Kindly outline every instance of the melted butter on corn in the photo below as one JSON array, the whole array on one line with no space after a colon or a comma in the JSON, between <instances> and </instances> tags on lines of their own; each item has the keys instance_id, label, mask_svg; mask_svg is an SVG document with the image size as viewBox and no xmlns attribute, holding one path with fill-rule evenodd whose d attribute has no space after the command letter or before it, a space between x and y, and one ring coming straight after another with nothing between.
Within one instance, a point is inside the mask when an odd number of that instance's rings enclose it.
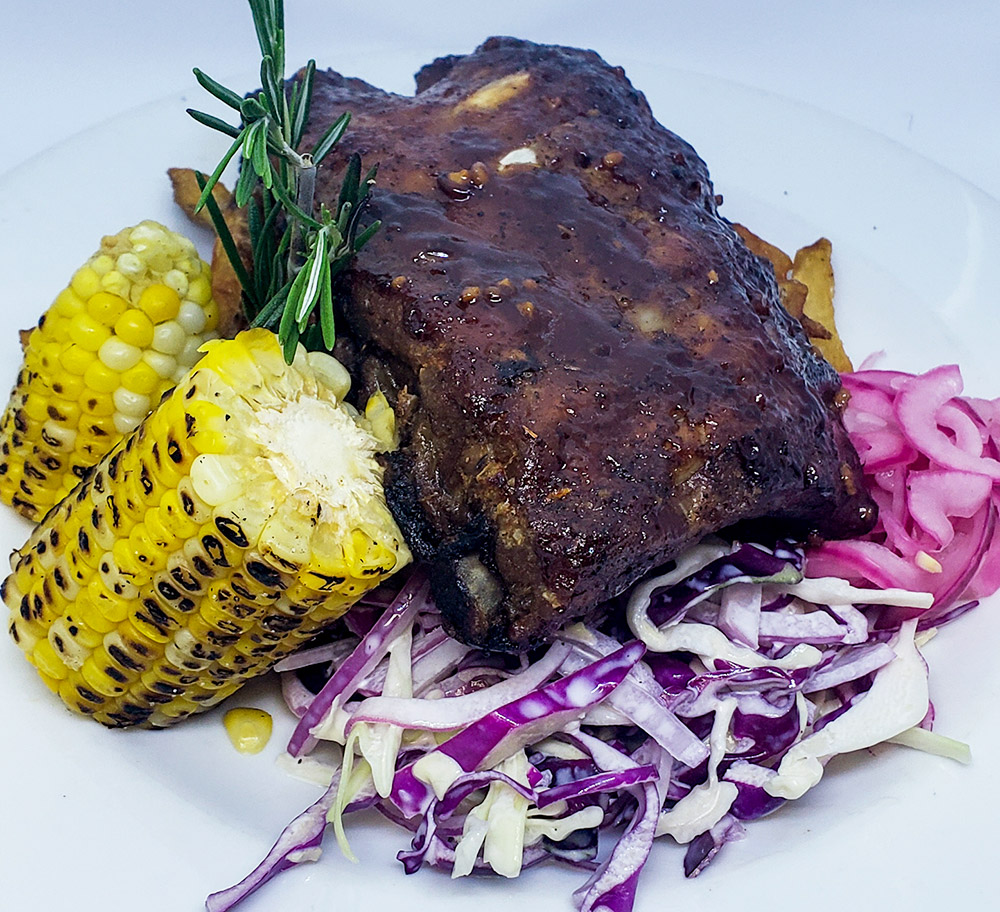
<instances>
[{"instance_id":1,"label":"melted butter on corn","mask_svg":"<svg viewBox=\"0 0 1000 912\"><path fill-rule=\"evenodd\" d=\"M61 499L122 436L132 431L155 404L199 358L198 347L215 336L219 309L212 298L210 270L187 239L154 222L148 221L103 239L101 247L73 277L27 338L23 363L0 425L0 498L34 521Z\"/></svg>"},{"instance_id":2,"label":"melted butter on corn","mask_svg":"<svg viewBox=\"0 0 1000 912\"><path fill-rule=\"evenodd\" d=\"M349 384L345 370L328 354L298 352L292 365L286 365L274 334L253 329L229 341L208 343L204 358L132 433L123 438L74 492L49 513L15 557L1 593L11 611L10 632L43 679L71 709L111 726L146 725L160 727L217 703L341 616L363 593L410 561L410 554L384 499L377 453L393 446L394 421L382 394L375 394L362 415L341 399Z\"/></svg>"}]
</instances>

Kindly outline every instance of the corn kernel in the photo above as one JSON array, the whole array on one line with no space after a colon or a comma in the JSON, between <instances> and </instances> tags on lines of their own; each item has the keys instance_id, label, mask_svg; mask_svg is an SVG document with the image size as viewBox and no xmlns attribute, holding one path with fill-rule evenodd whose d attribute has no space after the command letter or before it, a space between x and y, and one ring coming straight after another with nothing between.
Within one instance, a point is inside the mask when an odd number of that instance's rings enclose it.
<instances>
[{"instance_id":1,"label":"corn kernel","mask_svg":"<svg viewBox=\"0 0 1000 912\"><path fill-rule=\"evenodd\" d=\"M49 403L45 397L38 393L32 393L29 394L24 403L23 409L26 416L31 420L37 422L44 422L48 417L48 411Z\"/></svg>"},{"instance_id":2,"label":"corn kernel","mask_svg":"<svg viewBox=\"0 0 1000 912\"><path fill-rule=\"evenodd\" d=\"M106 365L102 360L95 359L88 367L84 374L84 382L89 389L95 392L106 394L114 392L119 386L121 381L119 373Z\"/></svg>"},{"instance_id":3,"label":"corn kernel","mask_svg":"<svg viewBox=\"0 0 1000 912\"><path fill-rule=\"evenodd\" d=\"M158 387L161 381L159 374L144 360L140 360L136 365L121 374L121 385L132 392L147 396L152 394Z\"/></svg>"},{"instance_id":4,"label":"corn kernel","mask_svg":"<svg viewBox=\"0 0 1000 912\"><path fill-rule=\"evenodd\" d=\"M186 369L191 367L199 361L202 354L200 350L202 344L198 336L193 337L188 337L182 350L177 356L178 364L182 366Z\"/></svg>"},{"instance_id":5,"label":"corn kernel","mask_svg":"<svg viewBox=\"0 0 1000 912\"><path fill-rule=\"evenodd\" d=\"M75 273L69 285L78 298L85 301L102 289L102 279L90 266L84 266Z\"/></svg>"},{"instance_id":6,"label":"corn kernel","mask_svg":"<svg viewBox=\"0 0 1000 912\"><path fill-rule=\"evenodd\" d=\"M158 549L164 550L177 542L176 536L164 523L160 511L154 508L147 511L143 523L147 534Z\"/></svg>"},{"instance_id":7,"label":"corn kernel","mask_svg":"<svg viewBox=\"0 0 1000 912\"><path fill-rule=\"evenodd\" d=\"M207 332L215 331L218 327L220 316L219 308L217 303L213 298L204 306L204 310L206 319L205 330Z\"/></svg>"},{"instance_id":8,"label":"corn kernel","mask_svg":"<svg viewBox=\"0 0 1000 912\"><path fill-rule=\"evenodd\" d=\"M141 419L149 413L151 404L149 397L145 395L135 393L122 386L115 390L113 396L114 405L120 413Z\"/></svg>"},{"instance_id":9,"label":"corn kernel","mask_svg":"<svg viewBox=\"0 0 1000 912\"><path fill-rule=\"evenodd\" d=\"M171 320L156 325L151 346L160 353L171 355L177 355L182 351L188 336L178 322Z\"/></svg>"},{"instance_id":10,"label":"corn kernel","mask_svg":"<svg viewBox=\"0 0 1000 912\"><path fill-rule=\"evenodd\" d=\"M68 399L78 399L85 389L85 381L79 376L65 374L53 380L51 384L51 389L58 395Z\"/></svg>"},{"instance_id":11,"label":"corn kernel","mask_svg":"<svg viewBox=\"0 0 1000 912\"><path fill-rule=\"evenodd\" d=\"M81 676L92 691L111 698L125 692L125 686L111 678L97 663L93 655L84 664L81 669Z\"/></svg>"},{"instance_id":12,"label":"corn kernel","mask_svg":"<svg viewBox=\"0 0 1000 912\"><path fill-rule=\"evenodd\" d=\"M32 660L38 670L52 678L60 680L65 679L69 673L69 669L54 650L48 639L42 639L37 642L32 652Z\"/></svg>"},{"instance_id":13,"label":"corn kernel","mask_svg":"<svg viewBox=\"0 0 1000 912\"><path fill-rule=\"evenodd\" d=\"M108 254L101 254L91 259L89 265L98 276L103 276L114 267L114 260Z\"/></svg>"},{"instance_id":14,"label":"corn kernel","mask_svg":"<svg viewBox=\"0 0 1000 912\"><path fill-rule=\"evenodd\" d=\"M60 362L64 368L72 374L83 375L89 366L95 359L95 355L75 344L71 344L60 355Z\"/></svg>"},{"instance_id":15,"label":"corn kernel","mask_svg":"<svg viewBox=\"0 0 1000 912\"><path fill-rule=\"evenodd\" d=\"M91 694L96 700L87 699L80 692L78 685L68 679L60 682L57 692L62 700L69 706L83 712L95 712L103 701L99 695ZM47 677L42 673L43 681Z\"/></svg>"},{"instance_id":16,"label":"corn kernel","mask_svg":"<svg viewBox=\"0 0 1000 912\"><path fill-rule=\"evenodd\" d=\"M54 304L57 313L64 317L71 317L85 308L84 301L70 286L61 292L56 298Z\"/></svg>"},{"instance_id":17,"label":"corn kernel","mask_svg":"<svg viewBox=\"0 0 1000 912\"><path fill-rule=\"evenodd\" d=\"M107 292L98 292L87 301L86 306L88 313L107 327L111 327L128 308L128 302L121 296Z\"/></svg>"},{"instance_id":18,"label":"corn kernel","mask_svg":"<svg viewBox=\"0 0 1000 912\"><path fill-rule=\"evenodd\" d=\"M148 315L151 320L156 323L174 319L178 314L180 306L180 297L174 289L164 284L157 284L148 287L142 293L138 302L139 308Z\"/></svg>"},{"instance_id":19,"label":"corn kernel","mask_svg":"<svg viewBox=\"0 0 1000 912\"><path fill-rule=\"evenodd\" d=\"M77 435L76 431L62 426L54 421L49 421L42 427L42 433L43 437L53 441L52 445L62 450L68 450L73 448Z\"/></svg>"},{"instance_id":20,"label":"corn kernel","mask_svg":"<svg viewBox=\"0 0 1000 912\"><path fill-rule=\"evenodd\" d=\"M104 418L109 417L114 414L115 408L114 401L106 395L93 395L97 390L91 390L84 396L79 397L77 401L81 404L82 414L94 418ZM102 363L101 367L108 370Z\"/></svg>"},{"instance_id":21,"label":"corn kernel","mask_svg":"<svg viewBox=\"0 0 1000 912\"><path fill-rule=\"evenodd\" d=\"M111 337L102 344L99 351L99 357L107 366L118 372L123 372L134 366L142 356L142 351L137 347L115 337Z\"/></svg>"},{"instance_id":22,"label":"corn kernel","mask_svg":"<svg viewBox=\"0 0 1000 912\"><path fill-rule=\"evenodd\" d=\"M133 245L141 245L144 247L149 247L161 244L165 242L168 236L163 226L153 221L145 221L129 230L128 236Z\"/></svg>"},{"instance_id":23,"label":"corn kernel","mask_svg":"<svg viewBox=\"0 0 1000 912\"><path fill-rule=\"evenodd\" d=\"M172 380L173 376L176 371L177 363L173 357L153 350L147 350L143 355L143 360L158 374L161 379L168 380Z\"/></svg>"},{"instance_id":24,"label":"corn kernel","mask_svg":"<svg viewBox=\"0 0 1000 912\"><path fill-rule=\"evenodd\" d=\"M46 342L42 347L40 354L40 362L45 371L50 374L62 373L58 367L64 346L58 342ZM66 376L64 373L61 379L65 380Z\"/></svg>"},{"instance_id":25,"label":"corn kernel","mask_svg":"<svg viewBox=\"0 0 1000 912\"><path fill-rule=\"evenodd\" d=\"M131 284L128 279L115 269L100 278L101 287L104 291L118 295L124 298L128 297L130 290Z\"/></svg>"},{"instance_id":26,"label":"corn kernel","mask_svg":"<svg viewBox=\"0 0 1000 912\"><path fill-rule=\"evenodd\" d=\"M116 412L114 416L114 426L116 431L119 435L124 436L132 432L141 422L141 418Z\"/></svg>"},{"instance_id":27,"label":"corn kernel","mask_svg":"<svg viewBox=\"0 0 1000 912\"><path fill-rule=\"evenodd\" d=\"M112 418L113 413L106 415L90 415L79 425L79 435L97 438L101 438L105 441L104 446L104 450L108 449L106 441L113 434L114 424Z\"/></svg>"},{"instance_id":28,"label":"corn kernel","mask_svg":"<svg viewBox=\"0 0 1000 912\"><path fill-rule=\"evenodd\" d=\"M208 303L212 297L210 276L206 275L207 270L200 270L199 274L190 280L186 296L188 300L202 307Z\"/></svg>"},{"instance_id":29,"label":"corn kernel","mask_svg":"<svg viewBox=\"0 0 1000 912\"><path fill-rule=\"evenodd\" d=\"M140 275L146 269L140 259L135 253L127 252L119 256L115 264L117 269L122 275L135 278Z\"/></svg>"},{"instance_id":30,"label":"corn kernel","mask_svg":"<svg viewBox=\"0 0 1000 912\"><path fill-rule=\"evenodd\" d=\"M200 333L204 330L206 321L204 310L201 306L191 301L182 301L177 318L177 323L183 328L186 333L192 334L196 334Z\"/></svg>"},{"instance_id":31,"label":"corn kernel","mask_svg":"<svg viewBox=\"0 0 1000 912\"><path fill-rule=\"evenodd\" d=\"M147 348L153 340L154 327L152 322L148 316L140 310L133 308L127 311L116 321L114 329L116 335L125 342L143 349Z\"/></svg>"},{"instance_id":32,"label":"corn kernel","mask_svg":"<svg viewBox=\"0 0 1000 912\"><path fill-rule=\"evenodd\" d=\"M164 275L163 280L166 285L174 290L181 297L185 296L187 292L189 283L187 276L184 272L179 269L172 269Z\"/></svg>"},{"instance_id":33,"label":"corn kernel","mask_svg":"<svg viewBox=\"0 0 1000 912\"><path fill-rule=\"evenodd\" d=\"M78 402L74 400L61 400L50 403L47 413L47 417L69 426L75 426L79 424L81 413L81 408Z\"/></svg>"},{"instance_id":34,"label":"corn kernel","mask_svg":"<svg viewBox=\"0 0 1000 912\"><path fill-rule=\"evenodd\" d=\"M110 335L106 327L87 313L79 313L71 322L69 328L70 339L76 344L88 351L96 352Z\"/></svg>"}]
</instances>

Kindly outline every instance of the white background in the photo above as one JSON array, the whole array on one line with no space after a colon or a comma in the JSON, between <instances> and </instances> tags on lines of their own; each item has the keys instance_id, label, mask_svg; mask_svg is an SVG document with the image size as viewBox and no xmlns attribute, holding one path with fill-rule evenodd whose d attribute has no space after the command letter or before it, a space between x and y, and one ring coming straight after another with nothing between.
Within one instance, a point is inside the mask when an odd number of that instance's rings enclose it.
<instances>
[{"instance_id":1,"label":"white background","mask_svg":"<svg viewBox=\"0 0 1000 912\"><path fill-rule=\"evenodd\" d=\"M1000 192L1000 4L993 0L811 0L710 0L526 2L522 0L346 3L333 0L286 0L290 65L314 56L320 64L345 69L398 92L411 89L409 75L425 61L428 46L443 54L466 52L490 34L511 34L547 42L593 47L614 64L657 58L672 67L724 77L812 104L879 132L957 172L997 198ZM122 0L53 0L31 3L2 0L0 71L0 173L73 132L155 98L193 86L190 70L194 64L221 77L243 73L257 66L255 39L243 0L171 0L165 3Z\"/></svg>"}]
</instances>

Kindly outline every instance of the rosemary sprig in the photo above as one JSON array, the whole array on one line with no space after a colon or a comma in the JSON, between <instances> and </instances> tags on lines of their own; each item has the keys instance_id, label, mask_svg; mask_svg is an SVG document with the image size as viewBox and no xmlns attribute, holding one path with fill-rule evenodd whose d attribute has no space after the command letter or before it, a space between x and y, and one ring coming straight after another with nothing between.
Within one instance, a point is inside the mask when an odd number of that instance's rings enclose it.
<instances>
[{"instance_id":1,"label":"rosemary sprig","mask_svg":"<svg viewBox=\"0 0 1000 912\"><path fill-rule=\"evenodd\" d=\"M308 348L332 349L335 339L333 282L380 227L378 220L362 227L362 217L377 172L374 166L362 176L361 158L356 154L350 156L335 211L322 206L318 215L313 211L317 168L342 137L351 119L347 112L333 122L309 151L300 148L309 116L316 62L310 59L301 76L290 83L284 78L285 58L283 0L248 0L261 52L261 90L245 98L195 68L195 78L206 91L239 114L239 126L198 110L187 111L196 121L234 140L210 176L197 175L202 192L195 211L206 205L226 253L241 284L244 313L252 326L262 326L277 332L286 360L290 361L300 340ZM243 159L235 190L236 205L246 209L253 265L248 272L223 216L210 194L237 152Z\"/></svg>"}]
</instances>

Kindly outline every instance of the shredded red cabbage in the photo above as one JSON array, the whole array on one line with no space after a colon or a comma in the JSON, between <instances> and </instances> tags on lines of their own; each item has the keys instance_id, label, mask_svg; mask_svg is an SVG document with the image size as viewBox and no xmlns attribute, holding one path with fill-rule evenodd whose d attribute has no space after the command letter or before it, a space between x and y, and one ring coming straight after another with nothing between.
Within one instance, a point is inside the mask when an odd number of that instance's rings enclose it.
<instances>
[{"instance_id":1,"label":"shredded red cabbage","mask_svg":"<svg viewBox=\"0 0 1000 912\"><path fill-rule=\"evenodd\" d=\"M817 785L831 756L889 740L926 744L933 720L918 632L952 621L1000 586L996 531L1000 494L1000 403L963 398L957 368L940 368L922 376L870 371L844 377L852 398L844 418L881 511L879 525L867 538L810 548L709 541L682 555L668 572L637 585L626 603L611 603L601 625L566 627L547 651L504 658L463 646L448 638L419 569L394 595L372 597L349 627L356 639L315 649L285 662L283 691L299 722L288 750L304 755L318 738L343 744L346 762L326 794L289 825L260 865L241 883L208 899L208 912L225 912L288 866L316 858L326 825L359 808L374 807L413 836L397 856L408 875L428 866L460 874L491 870L509 877L546 859L592 872L574 898L579 911L630 912L655 838L666 836L685 847L684 874L696 877L753 822ZM306 662L328 681L315 697L296 675ZM610 840L612 847L598 864L598 844Z\"/></svg>"}]
</instances>

